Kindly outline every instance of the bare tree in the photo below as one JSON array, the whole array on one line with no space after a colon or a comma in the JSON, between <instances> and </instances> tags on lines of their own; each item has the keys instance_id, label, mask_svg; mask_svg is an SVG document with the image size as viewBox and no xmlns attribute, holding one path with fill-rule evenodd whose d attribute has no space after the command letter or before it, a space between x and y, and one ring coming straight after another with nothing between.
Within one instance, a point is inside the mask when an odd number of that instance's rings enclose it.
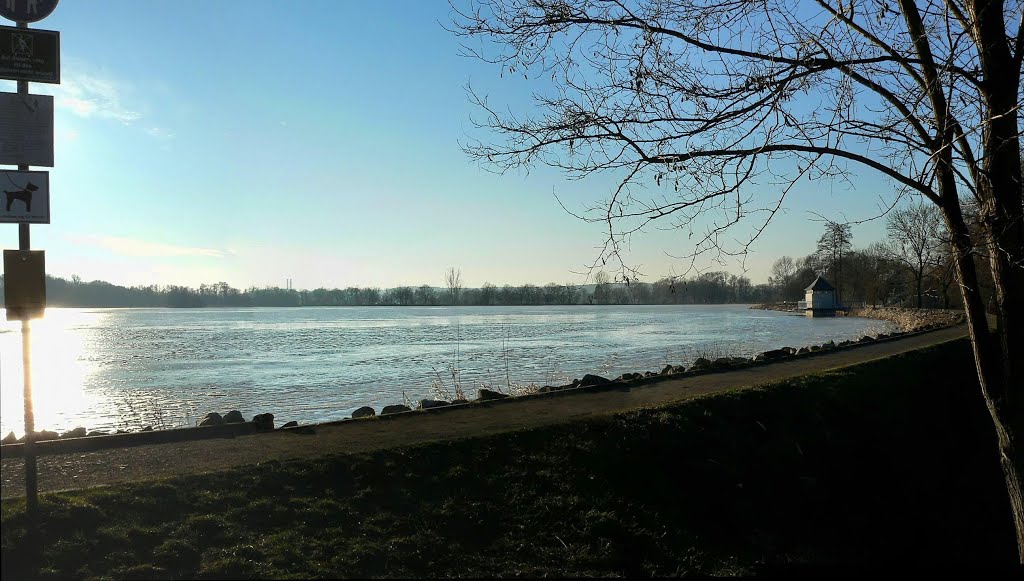
<instances>
[{"instance_id":1,"label":"bare tree","mask_svg":"<svg viewBox=\"0 0 1024 581\"><path fill-rule=\"evenodd\" d=\"M782 256L773 263L768 283L778 300L787 301L795 301L804 297L804 288L814 280L815 272L806 258L800 258L794 259L788 256Z\"/></svg>"},{"instance_id":2,"label":"bare tree","mask_svg":"<svg viewBox=\"0 0 1024 581\"><path fill-rule=\"evenodd\" d=\"M768 284L774 288L780 291L792 276L794 276L798 269L796 262L790 256L783 256L773 262L771 269L771 273L769 277Z\"/></svg>"},{"instance_id":3,"label":"bare tree","mask_svg":"<svg viewBox=\"0 0 1024 581\"><path fill-rule=\"evenodd\" d=\"M461 295L462 287L461 270L453 267L449 267L445 275L445 280L448 291L449 298L452 305L458 305Z\"/></svg>"},{"instance_id":4,"label":"bare tree","mask_svg":"<svg viewBox=\"0 0 1024 581\"><path fill-rule=\"evenodd\" d=\"M933 205L919 203L889 212L887 220L887 227L889 242L886 246L890 257L905 266L913 278L917 307L921 309L924 290L923 285L926 277L943 265L945 257L944 249L946 237L940 210Z\"/></svg>"},{"instance_id":5,"label":"bare tree","mask_svg":"<svg viewBox=\"0 0 1024 581\"><path fill-rule=\"evenodd\" d=\"M469 90L483 115L475 121L497 139L465 144L468 154L498 171L544 163L579 177L603 171L617 176L619 185L580 217L606 224L606 239L598 261L614 260L630 271L620 256L631 236L654 222L682 228L693 236L689 257L744 255L799 179L845 180L859 172L874 172L889 179L899 194L917 193L939 208L948 229L982 393L992 419L1016 529L1020 560L1024 563L1024 461L1020 441L1024 427L1024 305L1024 233L1020 149L1021 64L1024 57L1024 7L1019 0L816 0L804 2L773 0L470 0L469 8L456 8L455 33L463 36L465 53L499 65L503 71L553 81L536 92L536 106L520 116ZM988 326L973 256L984 252L994 285L996 327ZM972 238L961 203L972 199L980 207L978 235ZM751 234L731 244L725 230L751 219Z\"/></svg>"},{"instance_id":6,"label":"bare tree","mask_svg":"<svg viewBox=\"0 0 1024 581\"><path fill-rule=\"evenodd\" d=\"M595 287L593 293L593 301L597 304L610 304L612 300L611 284L613 279L603 270L597 272L594 278Z\"/></svg>"}]
</instances>

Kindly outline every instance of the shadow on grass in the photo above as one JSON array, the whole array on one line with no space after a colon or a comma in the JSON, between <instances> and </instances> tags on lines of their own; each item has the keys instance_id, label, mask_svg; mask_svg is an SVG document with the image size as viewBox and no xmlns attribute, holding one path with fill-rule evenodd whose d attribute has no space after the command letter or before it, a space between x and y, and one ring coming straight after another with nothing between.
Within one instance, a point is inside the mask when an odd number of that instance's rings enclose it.
<instances>
[{"instance_id":1,"label":"shadow on grass","mask_svg":"<svg viewBox=\"0 0 1024 581\"><path fill-rule=\"evenodd\" d=\"M285 578L378 576L569 576L720 574L751 574L761 565L853 563L879 565L1015 562L1013 532L990 424L979 394L966 341L960 341L850 369L670 406L513 433L311 461L272 462L214 474L43 496L38 537L29 535L22 500L2 503L2 570L4 579L90 577L141 578Z\"/></svg>"}]
</instances>

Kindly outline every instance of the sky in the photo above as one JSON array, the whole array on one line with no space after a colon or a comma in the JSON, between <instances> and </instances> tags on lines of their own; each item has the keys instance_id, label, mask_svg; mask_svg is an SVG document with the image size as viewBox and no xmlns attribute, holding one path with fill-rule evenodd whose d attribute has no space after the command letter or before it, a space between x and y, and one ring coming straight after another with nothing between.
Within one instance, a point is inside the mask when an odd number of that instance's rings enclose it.
<instances>
[{"instance_id":1,"label":"sky","mask_svg":"<svg viewBox=\"0 0 1024 581\"><path fill-rule=\"evenodd\" d=\"M460 143L481 135L469 120L475 111L464 88L469 83L505 109L529 112L531 91L546 89L542 81L502 74L496 66L459 56L459 41L443 27L451 22L451 9L444 0L394 0L389 2L250 0L62 0L51 16L30 26L61 32L62 84L32 84L29 92L55 95L55 166L50 170L52 224L31 226L32 249L45 249L47 274L132 285L229 282L234 287L283 286L290 277L295 288L420 285L443 286L447 267L460 268L465 286L585 281L584 273L603 239L601 226L583 223L566 212L556 199L577 210L609 194L615 184L613 175L574 180L548 167L499 175L477 165L460 148ZM823 228L811 211L832 218L858 220L874 215L893 186L866 175L854 190L842 183L800 183L744 263L697 264L765 281L775 258L810 254ZM653 279L686 272L687 263L673 258L690 250L685 232L653 230L633 239L626 259ZM854 246L864 246L884 235L884 222L853 225ZM17 226L0 223L0 245L17 249ZM14 82L0 81L0 91L16 91Z\"/></svg>"}]
</instances>

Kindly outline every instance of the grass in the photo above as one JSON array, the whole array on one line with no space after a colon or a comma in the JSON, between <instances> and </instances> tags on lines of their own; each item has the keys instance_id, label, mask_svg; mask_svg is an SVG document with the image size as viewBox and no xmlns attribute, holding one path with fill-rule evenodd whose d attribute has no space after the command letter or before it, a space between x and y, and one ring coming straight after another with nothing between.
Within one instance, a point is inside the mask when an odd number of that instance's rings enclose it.
<instances>
[{"instance_id":1,"label":"grass","mask_svg":"<svg viewBox=\"0 0 1024 581\"><path fill-rule=\"evenodd\" d=\"M2 578L250 578L681 575L688 574L749 574L765 564L812 563L930 564L1015 562L1013 531L991 431L973 376L967 342L959 341L920 352L763 388L539 429L355 455L330 456L313 461L273 462L214 474L42 496L39 532L31 538L21 500L2 502Z\"/></svg>"}]
</instances>

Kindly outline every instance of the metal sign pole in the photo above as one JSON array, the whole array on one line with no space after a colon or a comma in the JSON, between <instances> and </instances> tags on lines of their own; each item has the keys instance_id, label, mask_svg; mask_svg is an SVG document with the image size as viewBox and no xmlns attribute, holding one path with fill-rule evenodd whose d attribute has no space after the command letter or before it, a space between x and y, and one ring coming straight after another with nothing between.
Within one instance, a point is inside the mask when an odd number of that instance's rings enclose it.
<instances>
[{"instance_id":1,"label":"metal sign pole","mask_svg":"<svg viewBox=\"0 0 1024 581\"><path fill-rule=\"evenodd\" d=\"M38 470L34 444L35 436L31 376L31 353L29 312L25 311L22 315L22 340L24 391L24 416L25 430L24 463L26 490L26 508L30 517L34 517L38 510ZM19 223L19 250L24 252L30 250L30 223ZM17 94L26 96L29 94L28 82L18 80L17 85ZM20 29L27 29L28 25L24 22L18 22L16 26ZM29 165L18 165L19 171L29 171Z\"/></svg>"}]
</instances>

